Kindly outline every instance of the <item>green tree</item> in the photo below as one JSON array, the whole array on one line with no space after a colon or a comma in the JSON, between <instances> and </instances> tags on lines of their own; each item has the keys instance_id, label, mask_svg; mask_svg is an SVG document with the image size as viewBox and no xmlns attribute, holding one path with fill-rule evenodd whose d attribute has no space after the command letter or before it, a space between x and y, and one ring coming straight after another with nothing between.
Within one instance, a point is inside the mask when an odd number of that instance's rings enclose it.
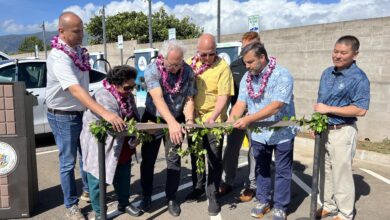
<instances>
[{"instance_id":1,"label":"green tree","mask_svg":"<svg viewBox=\"0 0 390 220\"><path fill-rule=\"evenodd\" d=\"M35 45L38 45L38 49L41 51L44 50L43 41L37 37L35 36L28 36L30 37L25 37L18 49L19 52L34 52L35 50Z\"/></svg>"},{"instance_id":2,"label":"green tree","mask_svg":"<svg viewBox=\"0 0 390 220\"><path fill-rule=\"evenodd\" d=\"M131 11L133 12L125 12L119 13L113 16L106 16L106 36L107 42L117 42L117 35L123 35L124 40L136 40L141 43L146 43L149 41L148 32L148 16L140 12ZM176 38L178 39L197 38L204 30L190 22L189 16L185 17L181 20L172 15L167 14L162 6L157 13L152 14L152 23L153 41L165 41L168 37L168 28L176 28ZM97 44L102 43L103 37L101 15L92 18L86 26L86 30L89 35L89 44Z\"/></svg>"}]
</instances>

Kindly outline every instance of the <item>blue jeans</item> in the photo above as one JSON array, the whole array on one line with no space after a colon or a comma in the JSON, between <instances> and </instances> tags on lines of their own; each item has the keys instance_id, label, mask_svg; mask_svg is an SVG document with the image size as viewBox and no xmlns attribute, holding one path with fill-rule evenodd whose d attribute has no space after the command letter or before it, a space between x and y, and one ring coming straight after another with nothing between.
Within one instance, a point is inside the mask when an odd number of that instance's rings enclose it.
<instances>
[{"instance_id":1,"label":"blue jeans","mask_svg":"<svg viewBox=\"0 0 390 220\"><path fill-rule=\"evenodd\" d=\"M271 203L271 188L272 184L270 167L272 160L272 154L275 150L275 177L273 201L274 203L274 208L280 209L286 211L290 202L291 196L292 162L293 164L293 149L294 139L280 144L272 145L263 144L252 140L251 144L256 162L256 182L257 186L256 193L256 197L260 203Z\"/></svg>"},{"instance_id":2,"label":"blue jeans","mask_svg":"<svg viewBox=\"0 0 390 220\"><path fill-rule=\"evenodd\" d=\"M80 139L79 139L82 128L82 114L74 115L67 115L53 114L49 112L47 114L49 124L51 128L57 145L59 150L59 166L61 185L63 191L65 208L69 208L74 205L78 205L78 197L74 172L76 161L77 155L79 152L79 159L80 171L82 179L83 185L83 191L89 192L87 181L86 173L83 172L82 165L83 167L81 154Z\"/></svg>"}]
</instances>

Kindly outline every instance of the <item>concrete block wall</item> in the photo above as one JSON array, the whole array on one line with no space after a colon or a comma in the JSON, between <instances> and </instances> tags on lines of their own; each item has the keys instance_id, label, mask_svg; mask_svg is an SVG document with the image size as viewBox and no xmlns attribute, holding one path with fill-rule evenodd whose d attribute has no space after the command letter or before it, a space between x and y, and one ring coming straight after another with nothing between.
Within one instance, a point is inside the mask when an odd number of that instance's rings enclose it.
<instances>
[{"instance_id":1,"label":"concrete block wall","mask_svg":"<svg viewBox=\"0 0 390 220\"><path fill-rule=\"evenodd\" d=\"M331 55L335 42L340 36L348 34L357 36L361 43L360 52L357 58L357 63L366 73L371 82L371 102L370 109L365 117L358 119L359 139L369 138L374 141L381 141L390 135L390 103L388 99L390 95L390 16L382 18L357 20L333 23L287 28L261 31L261 40L265 45L270 56L275 56L280 64L289 69L294 78L294 93L297 116L309 116L312 112L312 106L316 101L319 80L323 70L332 64ZM115 43L107 44L108 59L112 65L120 65L120 52ZM124 61L137 49L148 48L150 44L138 44L134 41L126 41L124 45ZM187 49L186 58L191 57L196 51L197 39L182 40ZM221 42L240 41L242 33L221 36ZM96 52L104 50L102 45L88 46L89 51ZM156 48L161 48L161 42L156 42L152 44ZM134 65L133 59L128 64Z\"/></svg>"}]
</instances>

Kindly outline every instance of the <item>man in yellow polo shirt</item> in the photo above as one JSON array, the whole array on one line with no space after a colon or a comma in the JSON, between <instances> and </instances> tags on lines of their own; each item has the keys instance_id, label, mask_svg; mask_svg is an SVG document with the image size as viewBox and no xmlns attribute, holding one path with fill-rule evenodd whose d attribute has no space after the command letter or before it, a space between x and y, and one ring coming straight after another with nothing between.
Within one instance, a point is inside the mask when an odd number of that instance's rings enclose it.
<instances>
[{"instance_id":1,"label":"man in yellow polo shirt","mask_svg":"<svg viewBox=\"0 0 390 220\"><path fill-rule=\"evenodd\" d=\"M201 118L202 122L207 123L224 122L227 118L227 110L229 97L234 95L234 84L232 74L228 64L217 56L215 38L210 34L204 34L198 39L197 54L187 61L191 66L194 71L198 93L195 97L195 103L196 117ZM223 139L218 143L214 135L210 134L203 139L203 146L207 151L208 167L207 190L207 197L209 201L208 211L210 216L218 215L221 209L217 199L217 195L222 173L222 151ZM191 155L193 190L186 198L188 202L198 201L204 193L205 175L196 173L196 159L194 155Z\"/></svg>"}]
</instances>

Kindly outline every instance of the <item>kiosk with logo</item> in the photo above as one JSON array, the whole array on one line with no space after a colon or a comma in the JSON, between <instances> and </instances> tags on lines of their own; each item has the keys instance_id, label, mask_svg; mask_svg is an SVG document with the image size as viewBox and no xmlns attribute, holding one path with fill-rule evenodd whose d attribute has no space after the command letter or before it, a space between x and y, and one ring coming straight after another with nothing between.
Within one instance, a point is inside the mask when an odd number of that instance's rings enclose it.
<instances>
[{"instance_id":1,"label":"kiosk with logo","mask_svg":"<svg viewBox=\"0 0 390 220\"><path fill-rule=\"evenodd\" d=\"M33 105L37 104L37 100L35 96L27 93L24 82L16 82L14 83L4 83L0 84L0 219L30 217L34 206L36 206L38 201L38 190L37 169L35 149L35 139L33 121Z\"/></svg>"},{"instance_id":2,"label":"kiosk with logo","mask_svg":"<svg viewBox=\"0 0 390 220\"><path fill-rule=\"evenodd\" d=\"M225 60L227 63L228 64L229 64L238 58L241 51L241 45L243 45L239 42L229 42L225 43L218 43L217 46L217 52L218 56Z\"/></svg>"},{"instance_id":3,"label":"kiosk with logo","mask_svg":"<svg viewBox=\"0 0 390 220\"><path fill-rule=\"evenodd\" d=\"M135 66L137 70L137 77L136 81L137 85L137 89L136 98L138 110L140 114L141 117L143 113L145 108L146 94L147 96L146 88L144 84L144 72L148 64L154 60L157 57L158 53L158 49L150 48L146 48L148 49L143 49L135 50L134 53L135 62Z\"/></svg>"}]
</instances>

